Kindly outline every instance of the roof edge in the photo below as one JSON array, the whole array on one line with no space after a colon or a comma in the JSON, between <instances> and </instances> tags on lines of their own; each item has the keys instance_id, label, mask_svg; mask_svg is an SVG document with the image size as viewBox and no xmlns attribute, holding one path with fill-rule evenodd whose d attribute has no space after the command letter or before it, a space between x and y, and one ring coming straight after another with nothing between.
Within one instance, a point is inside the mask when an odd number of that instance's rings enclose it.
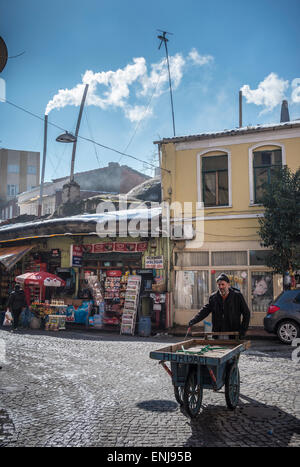
<instances>
[{"instance_id":1,"label":"roof edge","mask_svg":"<svg viewBox=\"0 0 300 467\"><path fill-rule=\"evenodd\" d=\"M231 136L237 136L245 134L258 133L268 131L273 131L281 129L289 129L300 128L300 120L295 120L297 121L293 121L276 124L270 124L251 126L244 127L228 130L224 130L219 132L205 133L200 134L196 135L191 135L178 137L164 138L161 140L154 141L153 144L158 144L177 143L191 141L201 140Z\"/></svg>"}]
</instances>

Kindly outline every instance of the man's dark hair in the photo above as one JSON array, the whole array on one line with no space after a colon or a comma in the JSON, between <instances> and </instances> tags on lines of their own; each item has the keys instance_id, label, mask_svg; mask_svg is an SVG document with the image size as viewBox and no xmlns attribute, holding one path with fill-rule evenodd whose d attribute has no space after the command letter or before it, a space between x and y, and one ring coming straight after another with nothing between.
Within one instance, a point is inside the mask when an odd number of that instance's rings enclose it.
<instances>
[{"instance_id":1,"label":"man's dark hair","mask_svg":"<svg viewBox=\"0 0 300 467\"><path fill-rule=\"evenodd\" d=\"M222 273L217 277L216 282L220 281L224 281L228 283L230 283L230 281L227 275L223 273Z\"/></svg>"}]
</instances>

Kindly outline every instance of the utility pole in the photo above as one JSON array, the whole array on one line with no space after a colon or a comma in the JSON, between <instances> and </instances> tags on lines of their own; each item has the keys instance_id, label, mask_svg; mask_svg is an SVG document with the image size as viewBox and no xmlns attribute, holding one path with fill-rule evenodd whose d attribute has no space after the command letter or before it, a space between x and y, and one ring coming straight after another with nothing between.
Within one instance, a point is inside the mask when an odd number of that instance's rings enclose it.
<instances>
[{"instance_id":1,"label":"utility pole","mask_svg":"<svg viewBox=\"0 0 300 467\"><path fill-rule=\"evenodd\" d=\"M161 41L159 46L158 49L160 49L163 42L164 42L166 54L168 70L169 80L170 93L171 107L172 112L173 128L173 133L175 138L175 127L174 110L172 92L172 87L170 69L169 62L169 58L167 45L168 39L166 38L166 34L173 34L166 31L157 30L163 33L162 34L162 35L157 36Z\"/></svg>"},{"instance_id":2,"label":"utility pole","mask_svg":"<svg viewBox=\"0 0 300 467\"><path fill-rule=\"evenodd\" d=\"M75 140L73 144L72 157L71 161L71 165L70 182L74 182L74 169L75 157L77 142L77 138L79 130L82 114L85 102L89 84L86 84L85 87L82 99L78 118L77 123L75 134Z\"/></svg>"}]
</instances>

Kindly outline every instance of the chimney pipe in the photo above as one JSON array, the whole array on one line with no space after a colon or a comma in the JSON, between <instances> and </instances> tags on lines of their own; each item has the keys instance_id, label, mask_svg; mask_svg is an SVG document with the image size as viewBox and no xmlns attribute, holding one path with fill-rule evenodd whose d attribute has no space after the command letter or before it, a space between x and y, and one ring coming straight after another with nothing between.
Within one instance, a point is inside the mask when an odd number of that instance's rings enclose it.
<instances>
[{"instance_id":1,"label":"chimney pipe","mask_svg":"<svg viewBox=\"0 0 300 467\"><path fill-rule=\"evenodd\" d=\"M239 94L239 126L241 129L242 125L242 92L240 89Z\"/></svg>"},{"instance_id":2,"label":"chimney pipe","mask_svg":"<svg viewBox=\"0 0 300 467\"><path fill-rule=\"evenodd\" d=\"M38 217L41 217L42 213L42 202L44 184L45 168L46 157L47 145L47 128L48 116L49 115L45 114L44 125L44 141L43 156L42 169L40 187L40 196L38 206Z\"/></svg>"},{"instance_id":3,"label":"chimney pipe","mask_svg":"<svg viewBox=\"0 0 300 467\"><path fill-rule=\"evenodd\" d=\"M287 100L283 100L282 102L281 111L280 122L289 122L290 120L288 106L288 102Z\"/></svg>"}]
</instances>

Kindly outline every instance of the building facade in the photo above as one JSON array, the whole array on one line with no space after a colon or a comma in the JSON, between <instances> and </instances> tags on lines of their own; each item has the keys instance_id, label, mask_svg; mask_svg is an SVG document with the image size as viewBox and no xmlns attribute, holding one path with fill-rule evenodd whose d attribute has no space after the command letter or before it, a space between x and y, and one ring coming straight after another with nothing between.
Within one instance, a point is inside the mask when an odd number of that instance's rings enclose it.
<instances>
[{"instance_id":1,"label":"building facade","mask_svg":"<svg viewBox=\"0 0 300 467\"><path fill-rule=\"evenodd\" d=\"M0 188L1 218L6 219L14 217L19 213L14 207L12 200L16 199L17 195L22 192L29 190L39 185L40 163L40 153L38 152L13 150L2 148L0 151Z\"/></svg>"},{"instance_id":2,"label":"building facade","mask_svg":"<svg viewBox=\"0 0 300 467\"><path fill-rule=\"evenodd\" d=\"M162 237L159 229L161 218L161 211L158 207L151 209L143 208L134 210L109 212L110 222L105 214L80 215L73 217L42 220L0 226L0 308L4 309L9 292L13 288L16 276L26 272L45 271L55 274L64 279L67 284L62 297L68 305L73 303L77 306L86 288L87 281L92 278L100 282L107 316L108 324L120 324L120 315L124 300L124 293L119 292L113 278L126 278L128 274L141 276L141 292L138 313L151 312L157 327L170 327L171 317L169 310L169 295L167 291L169 256L169 239ZM108 232L115 236L100 236L99 227L102 232L107 222L112 230ZM155 301L152 311L149 303ZM135 232L131 231L135 225ZM152 236L154 230L156 235Z\"/></svg>"},{"instance_id":3,"label":"building facade","mask_svg":"<svg viewBox=\"0 0 300 467\"><path fill-rule=\"evenodd\" d=\"M221 271L227 273L231 280L231 284L242 291L251 311L250 325L261 326L269 305L282 289L282 278L271 271L266 265L265 259L269 252L261 246L258 218L263 216L263 207L261 203L263 184L271 180L273 170L278 166L288 165L293 171L300 167L300 121L279 124L242 128L224 132L166 139L154 143L159 145L162 173L163 200L171 205L170 215L172 227L178 220L183 218L182 209L187 202L189 213L188 217L193 228L193 234L174 242L172 277L174 320L175 324L187 324L191 318L208 300L209 295L216 289L216 278Z\"/></svg>"},{"instance_id":4,"label":"building facade","mask_svg":"<svg viewBox=\"0 0 300 467\"><path fill-rule=\"evenodd\" d=\"M119 194L125 193L137 185L149 179L149 177L127 166L121 166L117 163L110 163L106 167L78 173L74 175L74 181L80 185L80 197L84 199L102 192ZM42 210L42 215L48 215L53 214L56 209L62 202L62 196L63 186L69 181L69 177L63 177L58 179L54 179L50 182L44 182ZM37 187L18 195L18 205L20 210L20 214L37 215L38 211L39 198L40 194L40 186Z\"/></svg>"}]
</instances>

